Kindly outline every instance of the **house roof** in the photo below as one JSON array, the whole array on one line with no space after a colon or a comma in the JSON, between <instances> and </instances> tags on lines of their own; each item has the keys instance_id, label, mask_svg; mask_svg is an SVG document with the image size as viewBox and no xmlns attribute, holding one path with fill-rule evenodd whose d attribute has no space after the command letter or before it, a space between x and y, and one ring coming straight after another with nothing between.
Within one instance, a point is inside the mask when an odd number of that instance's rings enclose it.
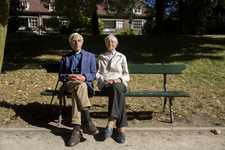
<instances>
[{"instance_id":1,"label":"house roof","mask_svg":"<svg viewBox=\"0 0 225 150\"><path fill-rule=\"evenodd\" d=\"M48 5L44 5L40 0L20 0L21 2L25 1L23 2L28 2L30 5L29 10L23 10L25 13L30 12L36 12L45 13L49 13L52 11L49 11L49 7ZM106 10L104 10L104 6L102 5L97 5L98 11L97 13L100 15L106 15L108 14ZM147 14L143 13L148 9L144 6L148 6L148 5L141 1L140 4L142 8L142 12L141 14L137 14L138 17L138 15L140 16L144 16Z\"/></svg>"},{"instance_id":2,"label":"house roof","mask_svg":"<svg viewBox=\"0 0 225 150\"><path fill-rule=\"evenodd\" d=\"M140 14L136 14L140 16L140 15L144 16L142 15L146 15L145 12L146 10L147 12L147 8L144 6L148 6L148 5L141 1L138 3L140 4L142 9L140 10L142 11L141 14ZM108 14L106 10L105 10L103 5L97 5L98 10L98 14L104 15L105 13L105 15Z\"/></svg>"},{"instance_id":3,"label":"house roof","mask_svg":"<svg viewBox=\"0 0 225 150\"><path fill-rule=\"evenodd\" d=\"M20 0L21 2L25 1L23 2L28 2L30 5L29 10L22 10L25 12L31 12L29 11L34 12L52 12L50 11L49 10L48 6L45 6L42 2L41 4L40 0Z\"/></svg>"}]
</instances>

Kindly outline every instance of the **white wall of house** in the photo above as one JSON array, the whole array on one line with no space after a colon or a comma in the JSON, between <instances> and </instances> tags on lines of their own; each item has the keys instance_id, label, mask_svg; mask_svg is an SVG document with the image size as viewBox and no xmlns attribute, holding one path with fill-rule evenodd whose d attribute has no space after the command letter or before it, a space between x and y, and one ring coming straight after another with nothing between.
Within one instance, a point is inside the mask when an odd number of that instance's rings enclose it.
<instances>
[{"instance_id":1,"label":"white wall of house","mask_svg":"<svg viewBox=\"0 0 225 150\"><path fill-rule=\"evenodd\" d=\"M132 22L132 24L129 24L129 20L125 19L107 19L104 18L100 19L104 24L103 23L104 30L102 31L106 34L115 34L128 29L132 29L135 34L139 34L141 33L144 26L144 23L147 22L143 19L134 19Z\"/></svg>"}]
</instances>

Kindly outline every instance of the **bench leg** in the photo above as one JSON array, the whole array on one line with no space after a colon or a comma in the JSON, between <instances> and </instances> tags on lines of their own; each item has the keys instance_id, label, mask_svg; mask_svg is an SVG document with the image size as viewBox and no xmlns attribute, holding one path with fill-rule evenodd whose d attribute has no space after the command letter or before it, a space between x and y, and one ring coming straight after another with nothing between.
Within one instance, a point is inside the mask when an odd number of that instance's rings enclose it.
<instances>
[{"instance_id":1,"label":"bench leg","mask_svg":"<svg viewBox=\"0 0 225 150\"><path fill-rule=\"evenodd\" d=\"M65 96L63 96L64 109L66 112L66 103Z\"/></svg>"},{"instance_id":2,"label":"bench leg","mask_svg":"<svg viewBox=\"0 0 225 150\"><path fill-rule=\"evenodd\" d=\"M50 103L48 111L46 115L48 115L50 111L51 107L54 97L54 95L53 95Z\"/></svg>"},{"instance_id":3,"label":"bench leg","mask_svg":"<svg viewBox=\"0 0 225 150\"><path fill-rule=\"evenodd\" d=\"M62 97L60 97L59 102L59 112L58 125L62 124L61 123L62 115Z\"/></svg>"},{"instance_id":4,"label":"bench leg","mask_svg":"<svg viewBox=\"0 0 225 150\"><path fill-rule=\"evenodd\" d=\"M52 98L50 104L49 109L47 113L47 115L48 115L51 108L51 104L52 104L54 97L54 95L52 95ZM55 87L55 91L56 91L59 81L60 80L58 80Z\"/></svg>"},{"instance_id":5,"label":"bench leg","mask_svg":"<svg viewBox=\"0 0 225 150\"><path fill-rule=\"evenodd\" d=\"M167 97L165 97L164 102L163 112L167 111L166 110Z\"/></svg>"},{"instance_id":6,"label":"bench leg","mask_svg":"<svg viewBox=\"0 0 225 150\"><path fill-rule=\"evenodd\" d=\"M172 100L174 100L174 97L169 97L170 109L170 113L171 123L174 123L173 113Z\"/></svg>"}]
</instances>

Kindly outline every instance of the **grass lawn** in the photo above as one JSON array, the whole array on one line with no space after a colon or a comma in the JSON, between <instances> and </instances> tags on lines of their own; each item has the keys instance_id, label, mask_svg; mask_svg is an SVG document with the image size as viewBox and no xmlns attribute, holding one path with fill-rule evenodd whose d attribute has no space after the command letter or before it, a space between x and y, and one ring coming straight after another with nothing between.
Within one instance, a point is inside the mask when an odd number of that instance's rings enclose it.
<instances>
[{"instance_id":1,"label":"grass lawn","mask_svg":"<svg viewBox=\"0 0 225 150\"><path fill-rule=\"evenodd\" d=\"M192 97L186 98L176 98L174 102L174 114L175 120L181 118L189 118L204 114L208 116L220 120L214 124L225 126L225 36L219 35L191 36L166 35L162 37L150 36L117 36L119 44L116 50L126 55L128 63L139 64L160 64L164 61L168 64L183 64L187 65L187 69L180 75L168 75L168 90L181 90L190 93ZM58 78L58 74L47 74L45 70L41 67L41 63L60 63L61 56L71 51L67 36L7 36L2 74L0 76L0 124L25 121L31 122L45 113L48 109L51 98L42 96L41 97L40 92L46 89L53 89ZM133 98L127 97L127 113L137 112L150 111L152 116L147 116L143 119L151 119L152 121L163 120L169 120L169 110L162 114L163 102L164 98ZM163 75L131 75L131 80L128 84L128 90L163 90ZM99 54L106 51L104 40L105 36L84 36L84 43L83 48L95 54L97 59ZM94 112L107 111L107 98L96 98L90 99L93 106L90 111ZM53 108L51 111L52 114L57 113L58 100L55 97ZM93 82L97 91L96 81ZM131 121L135 118L129 117L128 119ZM67 105L70 106L70 100ZM99 115L97 118L101 118Z\"/></svg>"}]
</instances>

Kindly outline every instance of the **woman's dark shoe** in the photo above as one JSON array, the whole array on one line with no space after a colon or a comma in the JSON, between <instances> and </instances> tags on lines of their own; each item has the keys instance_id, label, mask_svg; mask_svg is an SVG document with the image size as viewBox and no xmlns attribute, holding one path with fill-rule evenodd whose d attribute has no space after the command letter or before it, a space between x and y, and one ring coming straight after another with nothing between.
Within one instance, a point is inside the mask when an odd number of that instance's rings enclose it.
<instances>
[{"instance_id":1,"label":"woman's dark shoe","mask_svg":"<svg viewBox=\"0 0 225 150\"><path fill-rule=\"evenodd\" d=\"M118 133L117 141L120 143L124 143L125 141L125 133L123 132L119 132L121 133Z\"/></svg>"},{"instance_id":2,"label":"woman's dark shoe","mask_svg":"<svg viewBox=\"0 0 225 150\"><path fill-rule=\"evenodd\" d=\"M113 129L109 126L108 126L105 131L105 136L106 138L110 138L111 137L113 133Z\"/></svg>"}]
</instances>

